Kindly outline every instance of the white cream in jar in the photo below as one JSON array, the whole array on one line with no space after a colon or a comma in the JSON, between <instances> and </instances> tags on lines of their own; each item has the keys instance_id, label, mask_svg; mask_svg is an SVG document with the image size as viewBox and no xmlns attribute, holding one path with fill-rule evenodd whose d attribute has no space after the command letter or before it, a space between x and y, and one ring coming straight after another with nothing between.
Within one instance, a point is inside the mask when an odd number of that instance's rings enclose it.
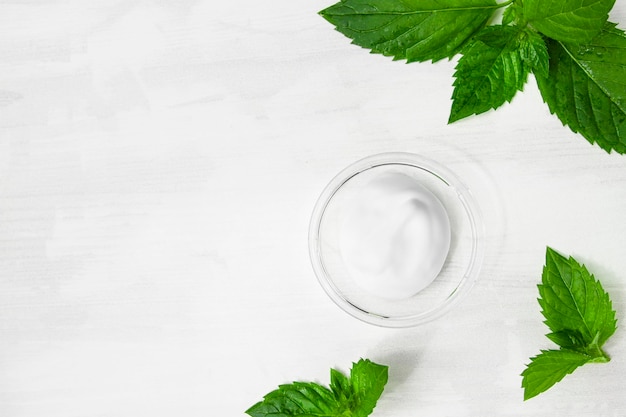
<instances>
[{"instance_id":1,"label":"white cream in jar","mask_svg":"<svg viewBox=\"0 0 626 417\"><path fill-rule=\"evenodd\" d=\"M371 179L346 199L344 218L340 230L340 250L346 269L355 283L363 289L379 297L390 299L402 299L411 297L431 284L440 272L444 264L450 247L451 235L450 222L445 208L435 195L412 177L398 172L385 172Z\"/></svg>"}]
</instances>

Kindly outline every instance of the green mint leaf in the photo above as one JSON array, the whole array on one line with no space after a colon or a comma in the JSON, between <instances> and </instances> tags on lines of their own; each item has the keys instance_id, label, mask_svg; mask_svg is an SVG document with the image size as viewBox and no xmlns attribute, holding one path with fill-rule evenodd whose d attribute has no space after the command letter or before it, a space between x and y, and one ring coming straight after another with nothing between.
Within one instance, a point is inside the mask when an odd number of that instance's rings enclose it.
<instances>
[{"instance_id":1,"label":"green mint leaf","mask_svg":"<svg viewBox=\"0 0 626 417\"><path fill-rule=\"evenodd\" d=\"M524 389L524 400L527 400L547 390L577 368L590 361L591 358L586 354L570 350L562 349L560 350L544 350L538 355L533 357L522 374L522 386Z\"/></svg>"},{"instance_id":2,"label":"green mint leaf","mask_svg":"<svg viewBox=\"0 0 626 417\"><path fill-rule=\"evenodd\" d=\"M546 43L540 35L533 31L527 30L522 32L519 38L520 55L524 63L530 71L543 77L547 77L549 73L549 56Z\"/></svg>"},{"instance_id":3,"label":"green mint leaf","mask_svg":"<svg viewBox=\"0 0 626 417\"><path fill-rule=\"evenodd\" d=\"M546 264L543 271L542 284L538 286L540 295L539 303L547 325L553 333L568 332L571 338L572 334L587 346L596 343L600 346L616 331L615 313L608 295L597 280L588 271L584 265L580 265L575 259L565 257L548 247L546 254Z\"/></svg>"},{"instance_id":4,"label":"green mint leaf","mask_svg":"<svg viewBox=\"0 0 626 417\"><path fill-rule=\"evenodd\" d=\"M281 385L275 390L264 396L263 400L250 407L245 413L252 417L367 417L372 413L388 379L388 367L376 364L368 360L362 359L354 365L349 378L337 370L331 369L331 378L330 389L313 382L297 382Z\"/></svg>"},{"instance_id":5,"label":"green mint leaf","mask_svg":"<svg viewBox=\"0 0 626 417\"><path fill-rule=\"evenodd\" d=\"M353 393L351 387L351 383L349 378L339 371L331 368L331 377L330 388L334 395L337 402L346 403L350 401Z\"/></svg>"},{"instance_id":6,"label":"green mint leaf","mask_svg":"<svg viewBox=\"0 0 626 417\"><path fill-rule=\"evenodd\" d=\"M536 29L552 39L565 42L586 43L599 33L608 19L608 14L614 4L615 0L588 0L584 1L576 0L523 0L523 11L525 19Z\"/></svg>"},{"instance_id":7,"label":"green mint leaf","mask_svg":"<svg viewBox=\"0 0 626 417\"><path fill-rule=\"evenodd\" d=\"M545 336L562 348L567 349L578 351L584 353L586 350L587 344L584 339L580 332L572 330L561 330L561 331L550 333Z\"/></svg>"},{"instance_id":8,"label":"green mint leaf","mask_svg":"<svg viewBox=\"0 0 626 417\"><path fill-rule=\"evenodd\" d=\"M315 383L297 382L290 384L280 385L278 389L271 392L265 396L263 401L254 405L245 412L252 417L267 417L274 416L278 417L289 416L333 416L338 415L341 411L340 404L336 401L331 391Z\"/></svg>"},{"instance_id":9,"label":"green mint leaf","mask_svg":"<svg viewBox=\"0 0 626 417\"><path fill-rule=\"evenodd\" d=\"M504 9L501 25L508 25L513 23L517 23L520 15L521 15L521 2L516 1Z\"/></svg>"},{"instance_id":10,"label":"green mint leaf","mask_svg":"<svg viewBox=\"0 0 626 417\"><path fill-rule=\"evenodd\" d=\"M548 77L537 76L537 82L543 98L552 113L573 131L581 134L592 144L596 143L607 152L615 151L621 154L626 153L626 86L624 82L626 63L626 34L611 23L607 23L601 33L588 44L582 45L558 42L553 40L548 40L548 49L550 57L550 71Z\"/></svg>"},{"instance_id":11,"label":"green mint leaf","mask_svg":"<svg viewBox=\"0 0 626 417\"><path fill-rule=\"evenodd\" d=\"M338 31L353 40L354 44L395 59L405 59L409 62L435 61L454 56L473 35L485 25L498 6L494 0L343 0L321 11L320 15L334 25Z\"/></svg>"},{"instance_id":12,"label":"green mint leaf","mask_svg":"<svg viewBox=\"0 0 626 417\"><path fill-rule=\"evenodd\" d=\"M518 44L519 28L512 26L493 25L483 28L463 51L463 55L457 64L452 98L453 102L449 119L450 123L471 115L483 113L491 109L496 109L513 98L517 91L522 90L529 72L528 66L524 65L521 50Z\"/></svg>"},{"instance_id":13,"label":"green mint leaf","mask_svg":"<svg viewBox=\"0 0 626 417\"><path fill-rule=\"evenodd\" d=\"M371 414L378 400L381 395L388 380L388 367L374 363L368 360L361 360L352 366L350 377L353 390L356 400L354 410L354 417L365 417Z\"/></svg>"},{"instance_id":14,"label":"green mint leaf","mask_svg":"<svg viewBox=\"0 0 626 417\"><path fill-rule=\"evenodd\" d=\"M547 337L560 346L560 350L542 350L538 356L532 358L526 369L521 373L525 401L545 391L571 373L578 367L590 362L609 362L609 358L602 350L602 345L616 330L615 312L612 308L611 300L598 281L588 271L585 266L580 264L572 257L567 258L548 247L546 251L546 261L542 275L542 282L538 287L540 295L539 301L546 324L552 331Z\"/></svg>"}]
</instances>

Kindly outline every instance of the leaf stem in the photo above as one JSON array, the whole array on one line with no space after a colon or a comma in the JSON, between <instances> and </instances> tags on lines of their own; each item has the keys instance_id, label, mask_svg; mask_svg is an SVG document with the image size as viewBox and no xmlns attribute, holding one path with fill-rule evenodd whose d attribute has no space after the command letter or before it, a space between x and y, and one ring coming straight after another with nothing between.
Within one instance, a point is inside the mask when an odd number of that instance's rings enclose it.
<instances>
[{"instance_id":1,"label":"leaf stem","mask_svg":"<svg viewBox=\"0 0 626 417\"><path fill-rule=\"evenodd\" d=\"M591 354L593 358L588 362L597 363L605 363L610 362L611 358L599 347L596 346L596 352Z\"/></svg>"},{"instance_id":2,"label":"leaf stem","mask_svg":"<svg viewBox=\"0 0 626 417\"><path fill-rule=\"evenodd\" d=\"M600 336L600 332L597 332L593 340L586 348L586 353L593 358L589 362L601 363L605 363L610 361L610 357L604 352L598 342Z\"/></svg>"}]
</instances>

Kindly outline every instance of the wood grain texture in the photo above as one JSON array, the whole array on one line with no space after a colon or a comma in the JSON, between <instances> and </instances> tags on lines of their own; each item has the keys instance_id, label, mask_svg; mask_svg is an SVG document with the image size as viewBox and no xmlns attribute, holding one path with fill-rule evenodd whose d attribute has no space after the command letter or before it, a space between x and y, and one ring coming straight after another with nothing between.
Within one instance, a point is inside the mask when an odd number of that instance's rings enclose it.
<instances>
[{"instance_id":1,"label":"wood grain texture","mask_svg":"<svg viewBox=\"0 0 626 417\"><path fill-rule=\"evenodd\" d=\"M403 65L354 47L315 13L328 3L279 0L273 2L153 1L46 1L0 2L0 416L15 417L237 416L278 384L302 378L327 383L330 366L346 370L361 356L390 365L390 383L375 413L376 417L429 416L534 416L620 417L626 415L623 376L626 369L626 339L621 327L605 347L613 359L609 365L583 367L546 394L523 404L520 373L529 357L549 346L536 298L546 244L573 256L588 265L611 294L621 324L626 310L626 156L609 155L568 131L547 111L532 80L523 93L497 111L447 126L454 62ZM307 237L309 217L320 191L338 171L363 156L388 151L414 152L435 159L457 172L471 188L484 211L488 250L480 279L464 302L437 321L414 329L387 330L360 323L336 308L317 284L308 260ZM611 20L626 22L626 6L618 1Z\"/></svg>"}]
</instances>

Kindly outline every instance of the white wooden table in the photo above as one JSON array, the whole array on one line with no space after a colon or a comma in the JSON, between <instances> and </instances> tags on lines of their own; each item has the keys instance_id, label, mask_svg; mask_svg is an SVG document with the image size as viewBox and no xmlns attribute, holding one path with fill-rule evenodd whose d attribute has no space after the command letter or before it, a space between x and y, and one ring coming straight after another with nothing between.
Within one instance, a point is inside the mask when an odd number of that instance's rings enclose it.
<instances>
[{"instance_id":1,"label":"white wooden table","mask_svg":"<svg viewBox=\"0 0 626 417\"><path fill-rule=\"evenodd\" d=\"M523 93L499 110L447 126L454 62L405 65L354 47L316 13L331 2L260 1L52 1L0 1L0 414L4 417L96 417L237 416L280 383L308 379L327 384L330 366L346 371L361 356L390 366L390 380L373 416L379 417L552 416L623 417L626 413L626 333L622 326L605 347L613 359L608 365L586 365L541 396L523 403L519 376L529 357L550 346L536 300L546 244L585 263L610 292L621 324L626 322L626 156L610 155L566 129L546 110L532 78ZM442 319L416 328L392 330L364 324L339 310L322 291L310 267L307 244L308 221L319 192L338 171L364 156L390 151L415 152L449 166L469 184L485 213L487 253L480 278L464 301ZM619 0L610 19L626 24L626 3Z\"/></svg>"}]
</instances>

